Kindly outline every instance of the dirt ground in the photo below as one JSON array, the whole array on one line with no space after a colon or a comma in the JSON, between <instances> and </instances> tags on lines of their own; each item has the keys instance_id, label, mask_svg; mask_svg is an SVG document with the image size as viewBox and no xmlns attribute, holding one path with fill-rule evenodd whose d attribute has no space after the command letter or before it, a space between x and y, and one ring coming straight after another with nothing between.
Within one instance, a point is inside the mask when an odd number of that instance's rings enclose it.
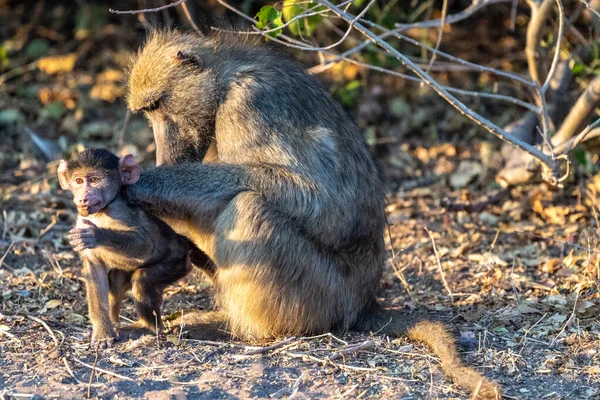
<instances>
[{"instance_id":1,"label":"dirt ground","mask_svg":"<svg viewBox=\"0 0 600 400\"><path fill-rule=\"evenodd\" d=\"M57 24L59 11L65 14L76 11L53 4L27 10L7 9L0 0L0 18L22 28L0 28L2 39L19 47L1 73L12 72L0 88L0 399L43 398L77 399L84 398L136 399L347 398L382 399L469 398L444 378L438 359L424 345L374 334L331 334L306 338L282 338L270 343L244 343L213 338L206 340L190 339L184 331L163 336L124 334L112 349L96 351L88 347L90 334L81 264L65 239L77 215L70 196L57 188L56 162L48 162L48 153L73 151L84 146L101 146L133 154L145 165L151 165L154 155L151 131L141 116L126 116L123 97L125 59L141 40L140 32L130 28L131 21L111 18L85 32L75 26ZM382 305L427 314L448 323L456 332L465 361L502 385L508 399L600 399L600 224L598 220L600 174L576 163L564 190L553 193L538 183L502 191L493 178L502 165L499 145L427 91L383 78L368 78L354 70L365 86L349 109L365 131L388 177L388 257L380 295ZM211 285L198 272L166 290L164 315L211 308ZM483 101L471 105L497 120L509 121L518 114L512 107L495 108ZM132 300L125 301L122 317L134 318ZM25 67L36 57L46 57L34 68ZM595 163L598 156L585 155Z\"/></svg>"},{"instance_id":2,"label":"dirt ground","mask_svg":"<svg viewBox=\"0 0 600 400\"><path fill-rule=\"evenodd\" d=\"M438 362L429 349L408 341L375 335L348 335L287 339L276 349L256 353L255 344L192 340L176 334L158 338L152 335L123 336L113 349L96 352L88 348L89 328L86 315L85 288L80 276L80 263L63 238L73 222L74 211L67 196L51 190L32 193L13 193L3 205L5 237L0 243L0 252L4 257L0 274L2 305L0 312L0 393L6 398L34 397L41 398L191 398L195 399L292 397L301 398L468 398L444 379ZM383 304L412 311L425 311L455 327L467 361L504 386L507 398L538 399L586 399L600 396L599 254L595 212L596 187L591 179L586 184L571 186L564 194L554 194L534 186L511 190L501 205L490 205L482 212L448 211L463 205L458 198L465 192L450 190L445 182L395 194L387 209L391 224L390 254L380 296ZM210 308L211 285L194 275L169 290L164 305L165 315L182 310ZM418 161L416 154L454 153L452 145L416 149L405 154ZM364 349L328 362L328 357L350 345L364 344ZM477 152L464 149L455 156L440 156L454 164L472 162L460 158ZM123 316L133 318L131 301L126 302Z\"/></svg>"}]
</instances>

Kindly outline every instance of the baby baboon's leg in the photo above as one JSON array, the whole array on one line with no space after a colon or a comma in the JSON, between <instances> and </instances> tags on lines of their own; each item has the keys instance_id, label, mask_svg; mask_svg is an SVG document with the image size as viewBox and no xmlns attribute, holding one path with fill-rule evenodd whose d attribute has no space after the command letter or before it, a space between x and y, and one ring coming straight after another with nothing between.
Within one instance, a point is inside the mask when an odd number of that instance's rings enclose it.
<instances>
[{"instance_id":1,"label":"baby baboon's leg","mask_svg":"<svg viewBox=\"0 0 600 400\"><path fill-rule=\"evenodd\" d=\"M110 317L113 324L118 325L119 323L119 315L122 301L127 291L131 289L131 273L123 270L113 269L108 272L109 289L109 293L108 297L109 299Z\"/></svg>"},{"instance_id":2,"label":"baby baboon's leg","mask_svg":"<svg viewBox=\"0 0 600 400\"><path fill-rule=\"evenodd\" d=\"M200 250L194 245L190 243L190 250L189 254L192 264L196 267L200 269L212 280L214 276L216 270L216 266L204 252Z\"/></svg>"},{"instance_id":3,"label":"baby baboon's leg","mask_svg":"<svg viewBox=\"0 0 600 400\"><path fill-rule=\"evenodd\" d=\"M160 309L162 302L163 291L166 286L175 282L185 276L192 268L190 260L187 257L183 259L180 258L174 261L168 260L143 268L137 269L132 276L132 288L136 310L140 320L125 328L146 328L156 332L157 327L160 332L164 328L161 319Z\"/></svg>"},{"instance_id":4,"label":"baby baboon's leg","mask_svg":"<svg viewBox=\"0 0 600 400\"><path fill-rule=\"evenodd\" d=\"M98 346L102 348L112 346L115 334L113 328L109 315L108 302L108 296L109 288L107 271L105 265L94 257L90 256L88 257L84 256L83 269L83 275L86 280L86 289L87 295L89 316L92 324L92 336L91 343L92 347Z\"/></svg>"}]
</instances>

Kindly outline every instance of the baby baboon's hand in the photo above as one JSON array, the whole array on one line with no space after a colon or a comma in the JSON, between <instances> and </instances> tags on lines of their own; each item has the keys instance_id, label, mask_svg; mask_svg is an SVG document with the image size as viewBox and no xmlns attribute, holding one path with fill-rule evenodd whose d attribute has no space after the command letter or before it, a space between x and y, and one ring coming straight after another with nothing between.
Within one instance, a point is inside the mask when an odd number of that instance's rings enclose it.
<instances>
[{"instance_id":1,"label":"baby baboon's hand","mask_svg":"<svg viewBox=\"0 0 600 400\"><path fill-rule=\"evenodd\" d=\"M85 224L89 225L89 228L75 228L70 231L67 236L69 242L75 251L80 252L87 249L92 249L100 245L99 240L100 234L100 228L99 228L89 220L82 220Z\"/></svg>"}]
</instances>

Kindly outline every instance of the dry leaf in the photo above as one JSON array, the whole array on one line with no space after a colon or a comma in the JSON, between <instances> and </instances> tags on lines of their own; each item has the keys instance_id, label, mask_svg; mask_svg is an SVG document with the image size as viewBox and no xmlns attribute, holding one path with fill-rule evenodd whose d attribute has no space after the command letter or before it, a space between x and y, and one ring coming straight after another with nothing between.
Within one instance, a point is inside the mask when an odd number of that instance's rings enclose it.
<instances>
[{"instance_id":1,"label":"dry leaf","mask_svg":"<svg viewBox=\"0 0 600 400\"><path fill-rule=\"evenodd\" d=\"M124 92L123 87L111 82L100 82L93 86L91 90L90 97L93 99L103 100L109 102L113 102L117 99L123 96Z\"/></svg>"},{"instance_id":2,"label":"dry leaf","mask_svg":"<svg viewBox=\"0 0 600 400\"><path fill-rule=\"evenodd\" d=\"M40 70L48 74L55 74L63 72L68 72L73 70L76 60L76 53L69 53L71 54L64 55L44 57L39 60L37 65Z\"/></svg>"},{"instance_id":3,"label":"dry leaf","mask_svg":"<svg viewBox=\"0 0 600 400\"><path fill-rule=\"evenodd\" d=\"M47 309L51 309L59 307L62 303L62 301L57 299L52 299L54 300L48 300L50 301L46 302L45 307Z\"/></svg>"},{"instance_id":4,"label":"dry leaf","mask_svg":"<svg viewBox=\"0 0 600 400\"><path fill-rule=\"evenodd\" d=\"M476 177L482 173L483 168L480 163L469 161L462 161L459 166L456 172L450 176L449 182L452 187L456 189L464 188Z\"/></svg>"},{"instance_id":5,"label":"dry leaf","mask_svg":"<svg viewBox=\"0 0 600 400\"><path fill-rule=\"evenodd\" d=\"M115 69L109 69L97 75L97 81L102 82L108 82L125 81L126 77L124 73L122 71Z\"/></svg>"},{"instance_id":6,"label":"dry leaf","mask_svg":"<svg viewBox=\"0 0 600 400\"><path fill-rule=\"evenodd\" d=\"M526 304L519 304L521 305L517 306L517 310L521 313L527 314L530 313L541 313L541 311L536 308L530 306Z\"/></svg>"}]
</instances>

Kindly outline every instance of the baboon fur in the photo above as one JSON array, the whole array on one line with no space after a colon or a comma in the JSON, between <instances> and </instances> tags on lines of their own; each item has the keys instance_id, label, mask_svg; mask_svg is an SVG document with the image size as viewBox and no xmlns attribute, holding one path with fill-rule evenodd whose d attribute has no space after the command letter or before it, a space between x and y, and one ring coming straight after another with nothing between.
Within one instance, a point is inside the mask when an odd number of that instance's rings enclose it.
<instances>
[{"instance_id":1,"label":"baboon fur","mask_svg":"<svg viewBox=\"0 0 600 400\"><path fill-rule=\"evenodd\" d=\"M149 329L156 332L163 329L160 312L164 288L185 276L191 269L187 240L178 235L161 220L126 202L119 193L123 186L136 183L141 169L131 154L120 158L106 149L86 150L68 160L61 160L58 170L59 183L64 190L70 190L73 194L78 213L75 227L68 234L69 241L82 260L88 303L88 311L92 325L91 346L110 347L116 334L115 327L122 329ZM135 307L140 320L127 325L121 325L119 318L122 300L131 288L133 293Z\"/></svg>"},{"instance_id":2,"label":"baboon fur","mask_svg":"<svg viewBox=\"0 0 600 400\"><path fill-rule=\"evenodd\" d=\"M198 263L205 262L215 282L217 304L229 332L244 339L259 339L285 335L311 335L329 331L370 330L392 335L404 335L429 344L441 358L444 371L457 383L487 398L496 398L499 388L459 360L454 340L442 323L409 320L405 315L382 310L375 301L385 259L384 236L385 221L383 176L358 127L324 87L297 63L270 46L259 44L247 35L218 33L208 36L172 31L157 31L151 34L136 56L129 73L128 106L134 112L143 110L153 127L157 146L157 167L144 171L138 183L125 189L126 196L159 217L197 246ZM211 163L202 162L210 147Z\"/></svg>"}]
</instances>

